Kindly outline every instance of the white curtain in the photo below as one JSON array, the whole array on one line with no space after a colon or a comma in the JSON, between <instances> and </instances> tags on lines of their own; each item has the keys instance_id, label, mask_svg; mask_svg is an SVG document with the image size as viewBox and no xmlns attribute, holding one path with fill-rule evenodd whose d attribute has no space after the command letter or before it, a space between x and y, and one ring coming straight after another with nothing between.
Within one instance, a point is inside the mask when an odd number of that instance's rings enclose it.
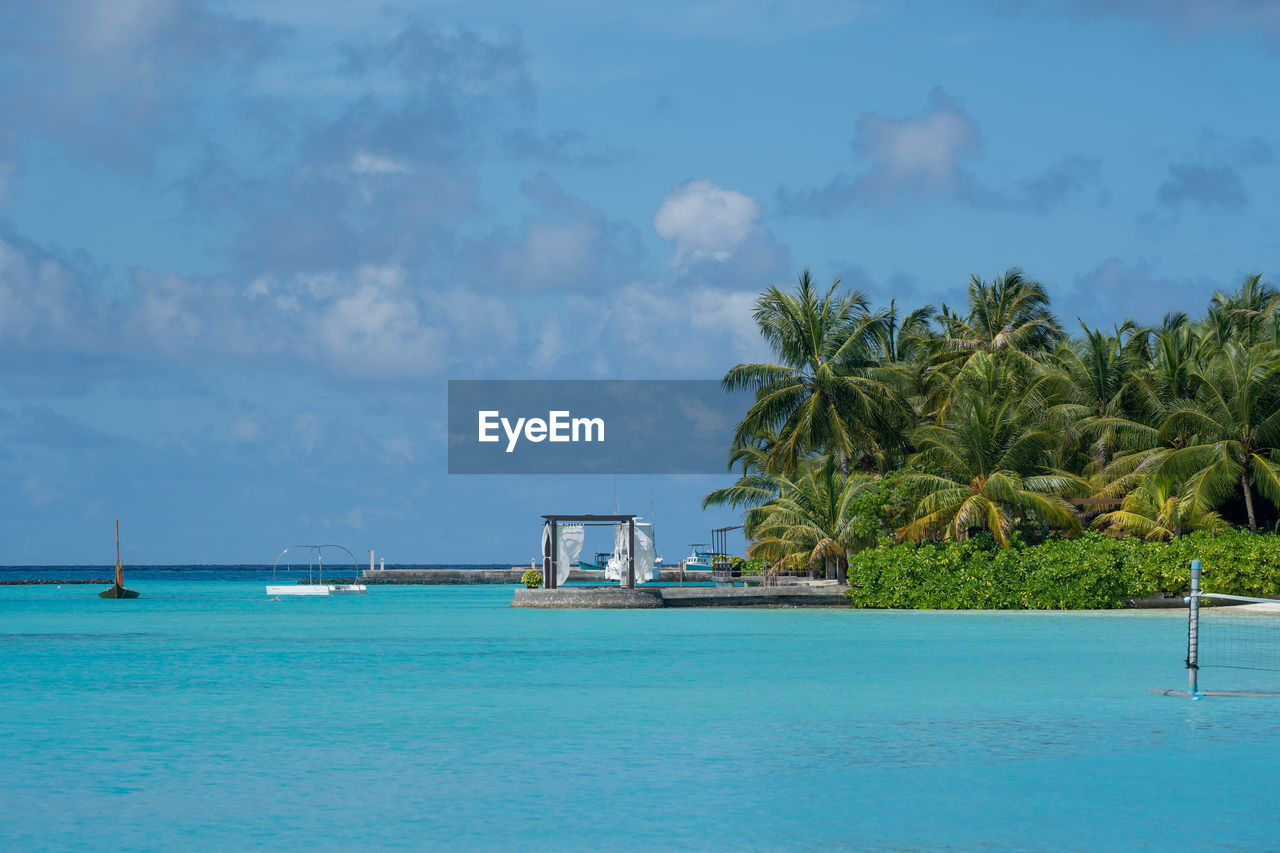
<instances>
[{"instance_id":1,"label":"white curtain","mask_svg":"<svg viewBox=\"0 0 1280 853\"><path fill-rule=\"evenodd\" d=\"M652 581L657 581L659 577L655 564L655 552L652 535L652 524L635 524L635 578L637 585Z\"/></svg>"},{"instance_id":2,"label":"white curtain","mask_svg":"<svg viewBox=\"0 0 1280 853\"><path fill-rule=\"evenodd\" d=\"M659 580L652 535L652 524L639 524L635 524L635 580L637 584ZM619 581L619 585L625 585L627 575L628 555L628 523L618 523L614 529L615 547L606 567L606 579Z\"/></svg>"},{"instance_id":3,"label":"white curtain","mask_svg":"<svg viewBox=\"0 0 1280 853\"><path fill-rule=\"evenodd\" d=\"M571 564L577 561L582 550L584 539L584 529L582 524L557 524L557 549L556 580L557 586L564 584L569 579Z\"/></svg>"},{"instance_id":4,"label":"white curtain","mask_svg":"<svg viewBox=\"0 0 1280 853\"><path fill-rule=\"evenodd\" d=\"M626 581L628 560L628 525L624 523L616 523L614 527L614 536L615 542L613 551L606 566L606 579L619 581L620 585L625 585Z\"/></svg>"}]
</instances>

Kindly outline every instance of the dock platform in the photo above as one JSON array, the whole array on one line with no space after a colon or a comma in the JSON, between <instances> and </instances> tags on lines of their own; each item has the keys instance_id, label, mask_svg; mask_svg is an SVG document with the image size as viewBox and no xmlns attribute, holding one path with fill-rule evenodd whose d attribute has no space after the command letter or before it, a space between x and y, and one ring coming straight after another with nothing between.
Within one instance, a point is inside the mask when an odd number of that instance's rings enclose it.
<instances>
[{"instance_id":1,"label":"dock platform","mask_svg":"<svg viewBox=\"0 0 1280 853\"><path fill-rule=\"evenodd\" d=\"M387 569L363 570L359 579L350 579L350 582L372 584L447 584L519 584L521 576L529 567L514 567L509 569ZM711 571L685 571L663 568L660 572L659 583L711 583ZM607 583L602 572L573 569L570 573L569 582L594 582Z\"/></svg>"},{"instance_id":2,"label":"dock platform","mask_svg":"<svg viewBox=\"0 0 1280 853\"><path fill-rule=\"evenodd\" d=\"M743 587L644 587L631 590L618 587L564 587L556 589L516 589L511 606L521 608L566 609L631 609L717 607L761 607L766 608L807 607L847 608L849 604L842 587L832 584L821 586Z\"/></svg>"}]
</instances>

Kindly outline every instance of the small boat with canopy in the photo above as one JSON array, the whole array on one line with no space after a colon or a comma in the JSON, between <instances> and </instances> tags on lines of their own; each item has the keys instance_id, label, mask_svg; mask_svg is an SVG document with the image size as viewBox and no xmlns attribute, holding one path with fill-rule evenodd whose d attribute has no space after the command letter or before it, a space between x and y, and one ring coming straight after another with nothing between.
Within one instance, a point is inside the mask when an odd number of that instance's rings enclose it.
<instances>
[{"instance_id":1,"label":"small boat with canopy","mask_svg":"<svg viewBox=\"0 0 1280 853\"><path fill-rule=\"evenodd\" d=\"M284 549L273 564L272 583L265 588L268 596L315 596L365 594L367 589L365 584L325 584L323 580L323 557L325 549L336 549L345 553L350 557L354 568L353 577L359 577L359 567L353 554L343 546L331 544L321 545L295 545ZM277 575L281 567L281 562L289 552L299 552L305 549L308 554L307 583L298 582L289 585L279 584ZM292 571L293 562L285 563L284 571Z\"/></svg>"}]
</instances>

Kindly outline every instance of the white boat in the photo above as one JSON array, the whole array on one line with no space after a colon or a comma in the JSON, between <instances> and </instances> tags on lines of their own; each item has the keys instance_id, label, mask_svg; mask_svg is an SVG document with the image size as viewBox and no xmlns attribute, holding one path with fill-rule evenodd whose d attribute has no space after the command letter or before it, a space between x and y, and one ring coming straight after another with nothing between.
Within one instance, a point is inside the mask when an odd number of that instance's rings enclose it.
<instances>
[{"instance_id":1,"label":"white boat","mask_svg":"<svg viewBox=\"0 0 1280 853\"><path fill-rule=\"evenodd\" d=\"M273 565L273 581L266 588L267 595L272 597L291 596L365 595L368 590L364 584L323 584L323 549L335 548L345 552L352 560L355 577L359 577L359 568L354 556L349 550L339 545L327 544L323 545L303 545L291 546L283 550ZM277 573L282 559L292 550L307 549L309 558L308 569L308 582L285 585L278 583Z\"/></svg>"},{"instance_id":2,"label":"white boat","mask_svg":"<svg viewBox=\"0 0 1280 853\"><path fill-rule=\"evenodd\" d=\"M710 571L714 562L715 552L711 550L711 546L704 543L690 544L690 554L684 561L684 570L689 571Z\"/></svg>"},{"instance_id":3,"label":"white boat","mask_svg":"<svg viewBox=\"0 0 1280 853\"><path fill-rule=\"evenodd\" d=\"M296 584L294 585L267 585L266 590L268 595L277 597L282 595L303 596L317 596L347 594L364 594L368 591L365 585L349 584L335 584L331 585L311 584L304 585Z\"/></svg>"}]
</instances>

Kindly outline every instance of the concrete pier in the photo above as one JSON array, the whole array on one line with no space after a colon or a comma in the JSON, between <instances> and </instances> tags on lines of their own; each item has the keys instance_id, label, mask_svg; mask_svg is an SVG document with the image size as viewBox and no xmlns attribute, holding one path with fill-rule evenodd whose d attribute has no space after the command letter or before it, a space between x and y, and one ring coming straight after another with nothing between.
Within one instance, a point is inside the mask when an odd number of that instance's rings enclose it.
<instances>
[{"instance_id":1,"label":"concrete pier","mask_svg":"<svg viewBox=\"0 0 1280 853\"><path fill-rule=\"evenodd\" d=\"M832 607L845 608L849 606L841 586L822 586L752 587L647 587L630 590L614 587L563 587L555 590L521 589L516 591L511 606L524 608L589 609L617 609L691 607Z\"/></svg>"},{"instance_id":2,"label":"concrete pier","mask_svg":"<svg viewBox=\"0 0 1280 853\"><path fill-rule=\"evenodd\" d=\"M606 587L563 587L555 589L516 589L511 607L559 609L650 609L664 607L664 601L659 588L628 589L616 586Z\"/></svg>"},{"instance_id":3,"label":"concrete pier","mask_svg":"<svg viewBox=\"0 0 1280 853\"><path fill-rule=\"evenodd\" d=\"M529 567L514 567L510 569L394 569L363 571L361 579L348 581L369 584L519 584L521 576ZM710 571L694 571L682 572L678 569L661 569L659 580L664 583L708 583L712 580ZM575 569L570 572L569 581L608 583L600 571L584 571Z\"/></svg>"}]
</instances>

